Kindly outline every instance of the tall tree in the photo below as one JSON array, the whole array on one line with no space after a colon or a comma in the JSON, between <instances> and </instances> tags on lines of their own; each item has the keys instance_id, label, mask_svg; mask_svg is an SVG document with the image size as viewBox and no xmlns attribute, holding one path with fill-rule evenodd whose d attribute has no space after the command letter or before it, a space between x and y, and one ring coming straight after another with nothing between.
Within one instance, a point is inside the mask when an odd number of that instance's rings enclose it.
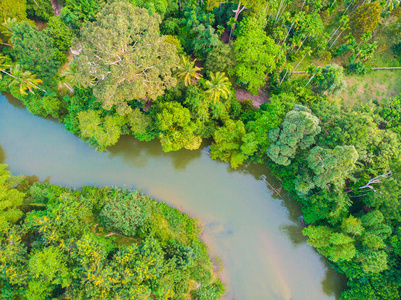
<instances>
[{"instance_id":1,"label":"tall tree","mask_svg":"<svg viewBox=\"0 0 401 300\"><path fill-rule=\"evenodd\" d=\"M118 1L104 5L98 14L96 21L85 23L80 32L80 38L75 41L76 55L74 59L76 64L78 81L83 87L93 86L94 95L102 102L104 108L108 110L115 106L120 114L128 113L130 109L126 102L135 99L155 99L163 94L165 90L176 85L176 80L172 75L173 70L179 65L179 59L177 55L175 46L165 42L165 37L160 37L159 26L161 20L159 15L155 14L150 15L146 9L138 8L127 2Z\"/></svg>"},{"instance_id":2,"label":"tall tree","mask_svg":"<svg viewBox=\"0 0 401 300\"><path fill-rule=\"evenodd\" d=\"M272 144L270 146L267 150L268 156L276 163L282 165L289 165L294 157L298 148L305 150L315 143L315 136L322 130L319 126L319 119L315 116L311 114L311 110L306 107L299 105L295 105L292 111L287 114L282 124L281 128L272 129L269 133L269 139Z\"/></svg>"},{"instance_id":3,"label":"tall tree","mask_svg":"<svg viewBox=\"0 0 401 300\"><path fill-rule=\"evenodd\" d=\"M44 83L48 84L53 82L53 78L61 64L57 57L57 49L53 47L55 41L42 31L38 31L36 27L25 21L24 22L16 23L12 26L12 36L10 40L19 62L24 69L38 76Z\"/></svg>"},{"instance_id":4,"label":"tall tree","mask_svg":"<svg viewBox=\"0 0 401 300\"><path fill-rule=\"evenodd\" d=\"M159 137L162 147L165 152L172 151L176 151L182 148L193 150L198 149L201 143L201 138L194 133L197 128L195 123L191 119L190 111L179 103L175 102L165 102L158 105L159 113L156 114L156 125L159 131Z\"/></svg>"},{"instance_id":5,"label":"tall tree","mask_svg":"<svg viewBox=\"0 0 401 300\"><path fill-rule=\"evenodd\" d=\"M248 85L248 90L255 94L259 91L257 90L264 85L268 74L276 69L276 57L279 53L280 47L276 45L273 39L268 36L264 30L265 21L262 19L254 17L247 17L241 22L239 30L239 36L235 42L235 49L237 64L234 70L240 82Z\"/></svg>"}]
</instances>

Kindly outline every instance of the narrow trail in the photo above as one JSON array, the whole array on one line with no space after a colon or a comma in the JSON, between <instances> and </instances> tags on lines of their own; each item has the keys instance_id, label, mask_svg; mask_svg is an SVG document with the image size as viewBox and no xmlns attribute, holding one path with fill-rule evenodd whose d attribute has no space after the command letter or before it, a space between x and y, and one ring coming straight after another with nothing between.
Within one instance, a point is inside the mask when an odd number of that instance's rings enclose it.
<instances>
[{"instance_id":1,"label":"narrow trail","mask_svg":"<svg viewBox=\"0 0 401 300\"><path fill-rule=\"evenodd\" d=\"M258 108L259 107L264 103L270 102L269 101L269 97L263 91L259 89L258 92L259 92L258 95L253 95L247 91L242 89L237 88L235 89L236 93L236 99L240 101L251 100L254 106Z\"/></svg>"}]
</instances>

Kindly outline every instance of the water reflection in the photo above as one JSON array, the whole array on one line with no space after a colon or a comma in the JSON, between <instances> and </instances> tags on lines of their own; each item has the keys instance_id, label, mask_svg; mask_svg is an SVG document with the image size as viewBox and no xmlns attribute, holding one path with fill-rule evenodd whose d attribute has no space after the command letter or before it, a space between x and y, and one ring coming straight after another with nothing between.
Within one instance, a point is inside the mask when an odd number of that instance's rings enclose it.
<instances>
[{"instance_id":1,"label":"water reflection","mask_svg":"<svg viewBox=\"0 0 401 300\"><path fill-rule=\"evenodd\" d=\"M171 162L175 170L184 170L190 162L200 157L201 153L201 149L190 151L184 149L177 151L166 153L161 150L160 142L156 140L153 140L149 142L141 142L130 136L122 136L117 144L109 148L108 151L111 158L119 156L123 158L125 162L136 168L142 168L146 166L150 158L155 157L159 158L161 156Z\"/></svg>"},{"instance_id":2,"label":"water reflection","mask_svg":"<svg viewBox=\"0 0 401 300\"><path fill-rule=\"evenodd\" d=\"M20 109L25 109L25 107L21 102L21 101L16 98L9 93L7 92L2 92L3 95L7 97L8 102L14 107ZM0 96L1 98L1 93Z\"/></svg>"},{"instance_id":3,"label":"water reflection","mask_svg":"<svg viewBox=\"0 0 401 300\"><path fill-rule=\"evenodd\" d=\"M321 283L322 287L322 290L328 295L334 295L336 299L340 299L341 293L346 287L347 280L345 276L346 275L341 275L331 269L331 266L329 261L323 257L321 257L322 262L323 262L328 269L329 270L325 273L325 277L324 279Z\"/></svg>"},{"instance_id":4,"label":"water reflection","mask_svg":"<svg viewBox=\"0 0 401 300\"><path fill-rule=\"evenodd\" d=\"M298 224L288 224L280 226L280 231L288 236L291 241L293 242L294 248L296 248L301 245L305 243L306 243L307 239L306 238L302 233L302 228L303 227Z\"/></svg>"}]
</instances>

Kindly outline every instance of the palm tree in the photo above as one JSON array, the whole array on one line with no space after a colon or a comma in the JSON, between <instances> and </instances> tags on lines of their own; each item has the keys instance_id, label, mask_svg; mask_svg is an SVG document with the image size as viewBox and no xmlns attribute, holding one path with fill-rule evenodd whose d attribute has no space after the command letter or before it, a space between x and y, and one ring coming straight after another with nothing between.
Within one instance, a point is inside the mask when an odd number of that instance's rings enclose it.
<instances>
[{"instance_id":1,"label":"palm tree","mask_svg":"<svg viewBox=\"0 0 401 300\"><path fill-rule=\"evenodd\" d=\"M13 65L7 63L8 57L0 54L0 75L0 79L2 79L2 75L1 73L5 73L6 74L5 70L10 68Z\"/></svg>"},{"instance_id":2,"label":"palm tree","mask_svg":"<svg viewBox=\"0 0 401 300\"><path fill-rule=\"evenodd\" d=\"M192 62L188 60L185 56L182 56L182 63L178 70L177 76L182 80L184 80L185 86L192 84L193 79L199 80L203 76L197 72L203 69L196 66L195 65L196 59Z\"/></svg>"},{"instance_id":3,"label":"palm tree","mask_svg":"<svg viewBox=\"0 0 401 300\"><path fill-rule=\"evenodd\" d=\"M226 77L224 72L216 72L215 74L211 73L210 72L210 76L211 80L206 82L206 85L208 89L206 92L214 102L215 102L219 101L220 97L222 97L226 100L231 93L230 89L231 85L231 84L228 78Z\"/></svg>"},{"instance_id":4,"label":"palm tree","mask_svg":"<svg viewBox=\"0 0 401 300\"><path fill-rule=\"evenodd\" d=\"M19 84L20 92L22 95L26 95L28 93L24 92L28 89L33 95L34 93L33 89L40 89L37 85L43 81L37 77L36 79L36 75L22 69L21 65L17 64L17 65L11 67L10 69L10 73L9 73L4 70L0 70L4 73L12 77L13 79L9 86L18 86ZM43 89L40 90L44 91Z\"/></svg>"},{"instance_id":5,"label":"palm tree","mask_svg":"<svg viewBox=\"0 0 401 300\"><path fill-rule=\"evenodd\" d=\"M1 27L1 33L5 36L7 40L12 36L13 32L13 30L12 30L17 23L18 25L16 18L7 18L3 23ZM11 46L10 43L2 42L0 43L7 46Z\"/></svg>"},{"instance_id":6,"label":"palm tree","mask_svg":"<svg viewBox=\"0 0 401 300\"><path fill-rule=\"evenodd\" d=\"M68 88L68 90L72 93L74 93L74 89L73 87L78 85L76 74L76 66L70 64L65 70L61 72L60 81L64 86Z\"/></svg>"}]
</instances>

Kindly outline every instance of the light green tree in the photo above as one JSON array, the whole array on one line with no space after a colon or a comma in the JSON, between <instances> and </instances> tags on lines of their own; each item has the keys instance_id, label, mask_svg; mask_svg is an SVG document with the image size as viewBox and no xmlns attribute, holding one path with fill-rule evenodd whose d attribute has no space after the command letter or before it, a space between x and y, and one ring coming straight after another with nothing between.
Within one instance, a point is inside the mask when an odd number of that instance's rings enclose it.
<instances>
[{"instance_id":1,"label":"light green tree","mask_svg":"<svg viewBox=\"0 0 401 300\"><path fill-rule=\"evenodd\" d=\"M13 177L10 172L6 169L7 165L0 164L0 233L5 233L9 229L11 225L17 222L23 215L21 208L24 200L25 194L21 192L14 188L14 185L16 185L21 181L21 177Z\"/></svg>"},{"instance_id":2,"label":"light green tree","mask_svg":"<svg viewBox=\"0 0 401 300\"><path fill-rule=\"evenodd\" d=\"M43 299L50 296L53 289L52 285L60 285L63 289L71 285L72 277L67 266L67 262L68 258L59 247L50 246L36 251L30 258L28 264L28 268L31 278L28 283L27 295L29 299L38 300Z\"/></svg>"},{"instance_id":3,"label":"light green tree","mask_svg":"<svg viewBox=\"0 0 401 300\"><path fill-rule=\"evenodd\" d=\"M241 120L234 121L228 118L225 122L223 127L220 127L213 132L213 136L214 142L211 144L210 149L211 158L214 159L218 158L226 162L230 162L232 168L236 168L240 165L252 154L257 150L257 144L254 140L254 134L246 134L245 127Z\"/></svg>"},{"instance_id":4,"label":"light green tree","mask_svg":"<svg viewBox=\"0 0 401 300\"><path fill-rule=\"evenodd\" d=\"M248 85L248 90L254 94L258 93L258 89L264 85L268 74L276 69L276 58L279 54L280 46L276 45L273 39L267 35L264 29L265 20L254 17L247 17L241 22L239 30L239 35L235 43L235 51L237 63L234 69L234 73L238 76L239 81Z\"/></svg>"},{"instance_id":5,"label":"light green tree","mask_svg":"<svg viewBox=\"0 0 401 300\"><path fill-rule=\"evenodd\" d=\"M349 261L357 255L357 251L354 245L354 239L343 233L334 232L332 229L326 226L315 226L311 225L306 228L301 232L308 237L308 242L311 246L315 247L318 252L326 256L334 262L343 261Z\"/></svg>"},{"instance_id":6,"label":"light green tree","mask_svg":"<svg viewBox=\"0 0 401 300\"><path fill-rule=\"evenodd\" d=\"M102 102L104 108L108 110L116 106L117 110L120 114L127 114L131 109L126 102L135 99L155 99L163 94L165 90L176 85L176 79L172 76L173 70L179 66L179 59L177 55L175 46L165 41L165 37L160 36L159 25L161 21L159 14L150 15L146 9L135 7L128 2L117 1L104 5L98 14L95 22L86 22L81 29L79 39L75 40L74 47L76 54L74 58L77 70L77 81L84 87L93 86L94 95Z\"/></svg>"},{"instance_id":7,"label":"light green tree","mask_svg":"<svg viewBox=\"0 0 401 300\"><path fill-rule=\"evenodd\" d=\"M172 151L176 151L182 148L193 150L198 149L201 143L201 138L194 133L197 128L195 123L191 119L190 111L177 102L167 102L159 104L158 108L160 112L156 114L156 126L159 132L159 137L163 151L167 152Z\"/></svg>"},{"instance_id":8,"label":"light green tree","mask_svg":"<svg viewBox=\"0 0 401 300\"><path fill-rule=\"evenodd\" d=\"M153 126L153 120L151 116L144 113L138 108L131 111L127 116L128 124L130 125L133 136L141 141L150 141L156 137Z\"/></svg>"},{"instance_id":9,"label":"light green tree","mask_svg":"<svg viewBox=\"0 0 401 300\"><path fill-rule=\"evenodd\" d=\"M79 127L81 133L80 136L85 139L89 140L89 143L94 146L100 151L103 151L109 146L116 144L121 134L121 126L125 123L125 119L118 115L108 115L105 117L101 117L101 111L89 110L87 111L82 111L78 113Z\"/></svg>"}]
</instances>

